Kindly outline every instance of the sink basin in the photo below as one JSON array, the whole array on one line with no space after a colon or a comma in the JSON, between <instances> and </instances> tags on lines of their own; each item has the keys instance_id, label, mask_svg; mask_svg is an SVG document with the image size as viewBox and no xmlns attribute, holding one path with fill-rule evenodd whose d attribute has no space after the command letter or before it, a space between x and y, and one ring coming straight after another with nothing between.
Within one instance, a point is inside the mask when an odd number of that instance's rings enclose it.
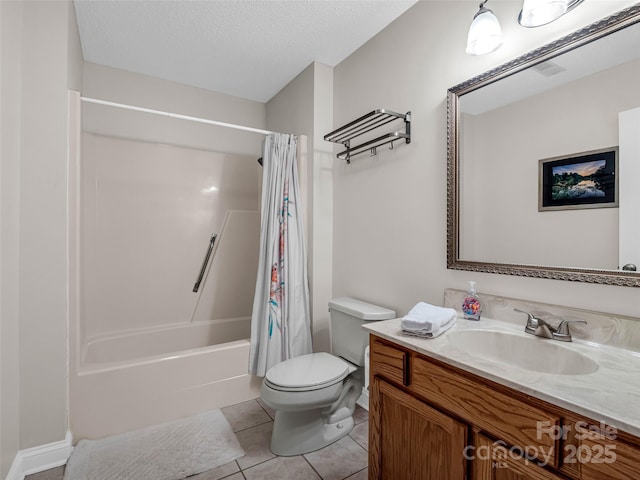
<instances>
[{"instance_id":1,"label":"sink basin","mask_svg":"<svg viewBox=\"0 0 640 480\"><path fill-rule=\"evenodd\" d=\"M483 330L462 330L449 333L448 338L453 346L470 354L475 355L484 359L535 372L560 375L583 375L593 373L598 370L598 364L585 355L563 346L552 340L548 340L532 336L526 337L503 332Z\"/></svg>"}]
</instances>

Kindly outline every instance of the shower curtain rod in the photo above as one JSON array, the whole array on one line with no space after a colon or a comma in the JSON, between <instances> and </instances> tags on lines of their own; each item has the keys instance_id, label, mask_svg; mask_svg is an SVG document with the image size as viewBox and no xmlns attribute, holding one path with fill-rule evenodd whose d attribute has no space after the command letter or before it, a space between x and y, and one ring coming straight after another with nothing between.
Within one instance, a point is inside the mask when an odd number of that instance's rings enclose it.
<instances>
[{"instance_id":1,"label":"shower curtain rod","mask_svg":"<svg viewBox=\"0 0 640 480\"><path fill-rule=\"evenodd\" d=\"M129 105L107 101L86 97L80 97L83 102L91 103L119 108L164 116L172 118L185 120L230 128L256 133L267 135L268 134L279 133L266 130L212 120L207 119L151 109Z\"/></svg>"}]
</instances>

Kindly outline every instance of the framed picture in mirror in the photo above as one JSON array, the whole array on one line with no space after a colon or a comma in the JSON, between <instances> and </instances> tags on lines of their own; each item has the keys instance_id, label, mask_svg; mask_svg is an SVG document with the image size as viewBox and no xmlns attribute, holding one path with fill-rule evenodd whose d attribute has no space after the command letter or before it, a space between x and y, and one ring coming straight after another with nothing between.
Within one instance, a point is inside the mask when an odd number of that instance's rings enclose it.
<instances>
[{"instance_id":1,"label":"framed picture in mirror","mask_svg":"<svg viewBox=\"0 0 640 480\"><path fill-rule=\"evenodd\" d=\"M613 147L605 149L597 150L570 155L539 160L539 184L538 207L540 211L612 207L618 207L618 184L616 175L618 168L618 147Z\"/></svg>"}]
</instances>

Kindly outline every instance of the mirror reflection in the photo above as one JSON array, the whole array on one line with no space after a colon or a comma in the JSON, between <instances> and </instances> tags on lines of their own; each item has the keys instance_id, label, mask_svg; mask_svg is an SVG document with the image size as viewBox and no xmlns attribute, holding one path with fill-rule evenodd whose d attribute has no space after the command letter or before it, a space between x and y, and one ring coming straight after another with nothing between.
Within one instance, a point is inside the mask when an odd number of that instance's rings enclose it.
<instances>
[{"instance_id":1,"label":"mirror reflection","mask_svg":"<svg viewBox=\"0 0 640 480\"><path fill-rule=\"evenodd\" d=\"M495 264L529 265L543 268L606 270L614 273L631 264L640 265L640 189L634 182L640 178L640 81L640 25L637 19L627 22L627 26L556 56L548 53L537 56L535 52L522 62L527 66L512 74L502 67L450 90L450 110L457 108L457 119L450 134L450 163L455 161L457 191L451 200L449 221L457 220L454 238L450 238L450 264L474 263L477 271ZM605 160L602 152L615 152L617 163L608 162L608 179L615 179L615 197L613 202L613 185L605 189L602 182ZM544 194L559 200L557 208L541 208ZM546 165L548 175L543 183L543 170ZM626 20L639 16L636 10ZM611 195L610 201L597 197ZM578 36L586 38L590 35L583 32Z\"/></svg>"}]
</instances>

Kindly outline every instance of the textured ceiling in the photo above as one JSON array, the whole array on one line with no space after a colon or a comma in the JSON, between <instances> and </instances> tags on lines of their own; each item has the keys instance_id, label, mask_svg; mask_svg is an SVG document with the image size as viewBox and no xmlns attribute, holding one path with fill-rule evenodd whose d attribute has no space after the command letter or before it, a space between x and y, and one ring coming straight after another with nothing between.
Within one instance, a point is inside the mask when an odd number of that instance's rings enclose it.
<instances>
[{"instance_id":1,"label":"textured ceiling","mask_svg":"<svg viewBox=\"0 0 640 480\"><path fill-rule=\"evenodd\" d=\"M262 102L266 102L313 61L335 66L414 4L416 0L183 0L74 0L84 59L89 62L131 71Z\"/></svg>"}]
</instances>

